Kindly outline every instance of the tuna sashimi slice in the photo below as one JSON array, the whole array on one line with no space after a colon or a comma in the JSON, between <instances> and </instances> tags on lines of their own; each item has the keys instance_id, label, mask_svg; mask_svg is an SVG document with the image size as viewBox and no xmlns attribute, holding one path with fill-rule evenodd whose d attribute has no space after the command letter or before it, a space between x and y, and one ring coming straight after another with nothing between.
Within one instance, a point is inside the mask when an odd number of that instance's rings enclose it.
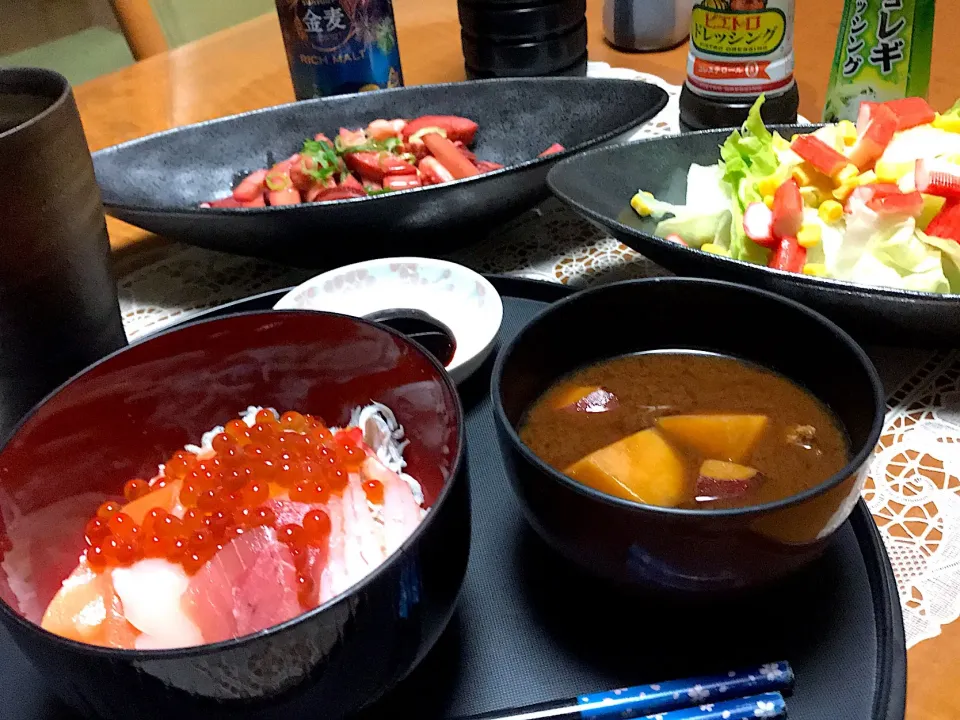
<instances>
[{"instance_id":1,"label":"tuna sashimi slice","mask_svg":"<svg viewBox=\"0 0 960 720\"><path fill-rule=\"evenodd\" d=\"M182 599L183 608L188 617L199 627L206 642L217 642L261 630L294 617L301 612L296 591L296 575L291 552L278 540L273 529L260 527L250 530L232 541L213 557L192 579Z\"/></svg>"},{"instance_id":2,"label":"tuna sashimi slice","mask_svg":"<svg viewBox=\"0 0 960 720\"><path fill-rule=\"evenodd\" d=\"M294 618L303 611L299 602L297 590L297 576L293 556L288 547L276 540L259 551L256 561L234 594L236 603L234 611L239 636L262 630Z\"/></svg>"}]
</instances>

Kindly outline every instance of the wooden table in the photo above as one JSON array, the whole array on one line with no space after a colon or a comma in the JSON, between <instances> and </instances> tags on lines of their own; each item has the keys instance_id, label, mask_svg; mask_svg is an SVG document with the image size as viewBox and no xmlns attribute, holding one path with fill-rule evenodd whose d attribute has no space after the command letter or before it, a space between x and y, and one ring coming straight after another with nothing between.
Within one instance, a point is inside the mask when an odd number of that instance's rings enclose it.
<instances>
[{"instance_id":1,"label":"wooden table","mask_svg":"<svg viewBox=\"0 0 960 720\"><path fill-rule=\"evenodd\" d=\"M294 100L276 17L270 14L84 84L75 90L90 145L93 150L168 128ZM418 0L396 3L396 17L405 76L409 85L462 80L464 75L455 0ZM960 671L955 669L960 650L960 621L944 628L941 636L918 644L909 652L908 720L954 720L960 716ZM797 75L801 98L801 113L818 119L832 62L842 0L800 0L796 36ZM653 73L679 85L684 77L686 45L662 53L630 54L613 50L603 42L600 17L603 0L588 0L589 59ZM930 100L937 108L949 107L960 94L960 80L951 61L957 58L953 33L960 25L960 2L940 2L937 13ZM125 250L150 236L145 232L109 218L112 247Z\"/></svg>"}]
</instances>

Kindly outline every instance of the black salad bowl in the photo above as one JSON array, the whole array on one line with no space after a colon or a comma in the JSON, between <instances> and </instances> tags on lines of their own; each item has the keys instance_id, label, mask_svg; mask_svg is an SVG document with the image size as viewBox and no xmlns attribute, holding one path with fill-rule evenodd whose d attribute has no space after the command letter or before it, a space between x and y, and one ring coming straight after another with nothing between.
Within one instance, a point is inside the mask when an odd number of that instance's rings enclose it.
<instances>
[{"instance_id":1,"label":"black salad bowl","mask_svg":"<svg viewBox=\"0 0 960 720\"><path fill-rule=\"evenodd\" d=\"M94 165L107 214L169 238L215 250L282 261L305 267L330 267L374 257L447 253L481 237L498 221L506 220L547 197L546 174L555 162L578 151L618 137L653 117L667 102L666 92L656 86L629 80L571 78L514 78L402 88L293 103L179 128L95 152ZM503 164L504 169L450 183L347 200L274 207L230 209L198 207L202 202L227 196L242 176L300 151L304 140L321 131L332 136L340 127L359 128L378 118L408 118L449 114L465 116L480 124L473 149L478 158ZM556 142L566 147L565 152L541 158L537 155Z\"/></svg>"},{"instance_id":2,"label":"black salad bowl","mask_svg":"<svg viewBox=\"0 0 960 720\"><path fill-rule=\"evenodd\" d=\"M574 562L612 581L641 588L674 590L682 594L735 591L764 584L799 568L819 556L857 503L883 423L885 407L880 379L864 351L834 323L793 301L762 291L719 281L669 278L622 282L582 292L549 307L532 320L501 353L493 370L492 395L499 435L514 488L528 520L549 545ZM602 360L643 351L670 349L709 351L750 361L786 376L822 401L835 415L849 439L850 461L841 471L807 492L781 501L744 509L692 510L650 506L612 497L580 484L544 463L521 441L518 432L528 409L547 388L573 370Z\"/></svg>"},{"instance_id":3,"label":"black salad bowl","mask_svg":"<svg viewBox=\"0 0 960 720\"><path fill-rule=\"evenodd\" d=\"M234 315L196 323L158 335L113 354L73 378L41 402L10 436L0 454L0 618L23 653L67 704L85 717L121 720L320 717L338 719L370 703L408 674L437 640L453 612L468 560L470 521L462 410L454 385L438 363L417 346L391 330L363 320L318 312L270 311ZM346 423L353 408L373 400L389 405L407 432L407 471L421 482L429 512L407 541L376 570L338 597L285 623L234 640L177 650L119 650L84 644L49 633L37 625L46 605L76 564L83 544L83 526L101 501L132 477L151 477L165 457L253 404L319 414L331 425Z\"/></svg>"},{"instance_id":4,"label":"black salad bowl","mask_svg":"<svg viewBox=\"0 0 960 720\"><path fill-rule=\"evenodd\" d=\"M654 235L657 221L650 217L640 217L629 204L638 189L653 193L660 200L683 205L685 199L687 173L691 164L712 165L720 160L719 149L731 130L713 130L653 139L589 151L557 165L548 176L548 184L555 195L587 219L603 227L617 239L676 274L726 280L765 289L793 299L825 314L861 342L902 346L953 346L960 342L960 294L941 294L897 288L874 286L780 271L682 246ZM770 126L786 138L815 130L818 126L798 125L794 126Z\"/></svg>"}]
</instances>

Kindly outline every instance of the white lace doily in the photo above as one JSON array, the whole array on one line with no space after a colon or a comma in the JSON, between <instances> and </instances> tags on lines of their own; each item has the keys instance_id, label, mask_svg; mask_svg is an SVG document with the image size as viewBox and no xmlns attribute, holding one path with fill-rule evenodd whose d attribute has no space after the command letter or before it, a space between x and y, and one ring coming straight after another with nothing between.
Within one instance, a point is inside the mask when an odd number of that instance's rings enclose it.
<instances>
[{"instance_id":1,"label":"white lace doily","mask_svg":"<svg viewBox=\"0 0 960 720\"><path fill-rule=\"evenodd\" d=\"M864 494L880 528L896 575L903 608L907 646L938 635L942 626L960 618L960 395L960 353L934 354L891 396L887 423ZM451 254L449 258L484 273L496 273L553 281L579 287L593 283L670 274L552 199L496 230L480 245ZM199 312L236 299L300 283L316 273L174 243L151 251L150 263L128 274L118 267L120 302L128 337L132 340L186 319ZM678 133L678 104L680 88L652 75L590 62L589 76L640 79L662 86L670 97L663 112L637 130L633 139Z\"/></svg>"}]
</instances>

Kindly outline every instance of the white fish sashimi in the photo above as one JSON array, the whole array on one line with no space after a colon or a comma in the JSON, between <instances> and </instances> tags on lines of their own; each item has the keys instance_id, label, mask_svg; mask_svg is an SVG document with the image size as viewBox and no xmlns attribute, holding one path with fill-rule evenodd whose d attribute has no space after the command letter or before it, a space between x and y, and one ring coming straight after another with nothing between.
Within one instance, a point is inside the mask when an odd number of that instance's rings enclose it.
<instances>
[{"instance_id":1,"label":"white fish sashimi","mask_svg":"<svg viewBox=\"0 0 960 720\"><path fill-rule=\"evenodd\" d=\"M383 523L385 550L388 555L395 551L410 535L419 524L424 512L406 483L396 474L372 458L368 458L361 468L361 473L365 480L376 480L382 483L384 490L384 500L381 512L381 519Z\"/></svg>"},{"instance_id":2,"label":"white fish sashimi","mask_svg":"<svg viewBox=\"0 0 960 720\"><path fill-rule=\"evenodd\" d=\"M360 475L355 473L350 475L350 480L342 495L343 505L344 553L350 578L353 583L359 582L382 562L386 557L383 546L383 526L375 520L360 479Z\"/></svg>"},{"instance_id":3,"label":"white fish sashimi","mask_svg":"<svg viewBox=\"0 0 960 720\"><path fill-rule=\"evenodd\" d=\"M333 496L328 502L326 507L331 523L331 531L326 564L321 574L320 583L319 602L322 603L338 595L345 590L352 584L348 570L345 555L344 521L343 514L343 503L341 497Z\"/></svg>"},{"instance_id":4,"label":"white fish sashimi","mask_svg":"<svg viewBox=\"0 0 960 720\"><path fill-rule=\"evenodd\" d=\"M144 634L137 638L137 647L157 649L190 646L204 643L201 631L181 609L181 599L189 584L189 579L182 567L161 559L144 559L126 568L118 567L112 571L114 588L121 601L126 620Z\"/></svg>"}]
</instances>

